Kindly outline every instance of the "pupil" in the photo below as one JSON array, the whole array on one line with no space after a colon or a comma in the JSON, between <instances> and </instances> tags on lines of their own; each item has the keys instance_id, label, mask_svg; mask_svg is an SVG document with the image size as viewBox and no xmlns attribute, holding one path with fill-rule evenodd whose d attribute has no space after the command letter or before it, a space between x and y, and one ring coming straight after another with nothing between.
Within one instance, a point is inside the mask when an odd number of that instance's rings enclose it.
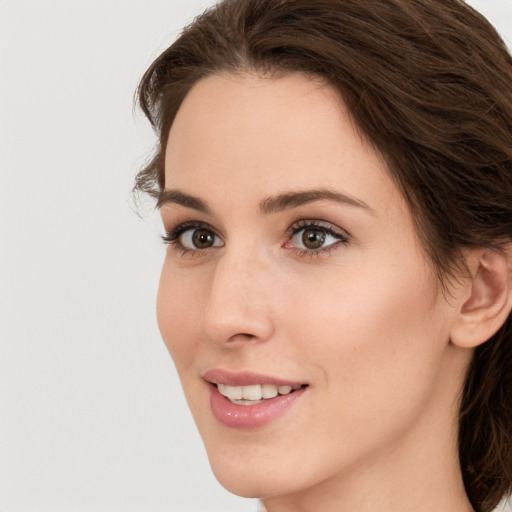
<instances>
[{"instance_id":1,"label":"pupil","mask_svg":"<svg viewBox=\"0 0 512 512\"><path fill-rule=\"evenodd\" d=\"M324 244L326 236L324 232L317 230L312 229L308 229L304 231L302 239L304 246L310 249L315 249L320 248Z\"/></svg>"},{"instance_id":2,"label":"pupil","mask_svg":"<svg viewBox=\"0 0 512 512\"><path fill-rule=\"evenodd\" d=\"M200 248L207 248L212 246L214 241L213 238L212 233L205 230L199 229L194 232L193 237L193 243L195 247Z\"/></svg>"}]
</instances>

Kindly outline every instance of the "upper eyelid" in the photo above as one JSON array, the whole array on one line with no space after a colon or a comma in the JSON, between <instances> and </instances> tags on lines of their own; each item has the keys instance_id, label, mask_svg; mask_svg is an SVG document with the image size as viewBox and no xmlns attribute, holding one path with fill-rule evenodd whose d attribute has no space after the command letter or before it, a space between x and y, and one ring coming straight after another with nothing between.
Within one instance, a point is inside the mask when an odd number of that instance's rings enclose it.
<instances>
[{"instance_id":1,"label":"upper eyelid","mask_svg":"<svg viewBox=\"0 0 512 512\"><path fill-rule=\"evenodd\" d=\"M219 231L212 226L208 223L203 221L186 221L173 224L172 228L166 231L168 235L177 234L178 236L182 234L186 231L190 229L199 229L201 228L210 230L217 236L223 238Z\"/></svg>"},{"instance_id":2,"label":"upper eyelid","mask_svg":"<svg viewBox=\"0 0 512 512\"><path fill-rule=\"evenodd\" d=\"M348 231L329 221L311 218L312 219L304 218L293 222L286 230L287 235L288 234L299 229L303 229L311 226L328 229L332 229L334 231L339 231L348 235L349 235ZM174 222L168 232L178 231L178 230L182 231L196 227L205 227L211 230L218 235L221 236L221 232L209 223L205 221L195 220L188 220L190 221Z\"/></svg>"},{"instance_id":3,"label":"upper eyelid","mask_svg":"<svg viewBox=\"0 0 512 512\"><path fill-rule=\"evenodd\" d=\"M311 228L324 229L338 234L347 238L351 238L351 234L345 229L340 227L333 223L328 221L317 219L302 219L297 221L290 226L287 231L288 235L296 233L304 229Z\"/></svg>"},{"instance_id":4,"label":"upper eyelid","mask_svg":"<svg viewBox=\"0 0 512 512\"><path fill-rule=\"evenodd\" d=\"M286 230L284 234L287 237L294 235L302 230L310 228L323 229L337 235L342 239L350 240L352 236L347 230L340 227L336 224L327 220L310 218L302 218L292 223ZM210 230L225 243L226 237L208 222L195 220L186 221L173 223L173 227L168 230L166 228L163 238L167 240L177 241L182 234L191 229L205 229Z\"/></svg>"}]
</instances>

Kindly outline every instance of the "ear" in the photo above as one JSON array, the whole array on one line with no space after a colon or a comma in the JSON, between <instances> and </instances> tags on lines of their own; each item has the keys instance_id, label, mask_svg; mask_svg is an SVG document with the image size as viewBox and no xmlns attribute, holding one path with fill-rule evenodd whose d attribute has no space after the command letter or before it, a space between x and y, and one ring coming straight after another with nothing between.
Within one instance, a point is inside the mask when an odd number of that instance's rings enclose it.
<instances>
[{"instance_id":1,"label":"ear","mask_svg":"<svg viewBox=\"0 0 512 512\"><path fill-rule=\"evenodd\" d=\"M470 274L461 291L461 305L456 312L456 317L451 330L451 342L455 345L466 348L473 348L483 343L493 336L507 320L512 308L512 242L508 242L498 249L482 248L482 247L470 249L467 253L466 259Z\"/></svg>"}]
</instances>

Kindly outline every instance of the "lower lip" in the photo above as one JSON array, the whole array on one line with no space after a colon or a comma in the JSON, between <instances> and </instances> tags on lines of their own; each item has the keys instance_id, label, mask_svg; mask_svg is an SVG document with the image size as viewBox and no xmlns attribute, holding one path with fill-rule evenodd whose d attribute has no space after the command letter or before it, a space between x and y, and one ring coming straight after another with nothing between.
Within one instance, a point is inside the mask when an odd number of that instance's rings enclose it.
<instances>
[{"instance_id":1,"label":"lower lip","mask_svg":"<svg viewBox=\"0 0 512 512\"><path fill-rule=\"evenodd\" d=\"M286 395L279 395L274 398L263 401L254 405L240 405L234 404L220 393L215 385L210 384L210 404L213 414L218 421L225 426L236 429L254 429L262 427L268 424L280 416L298 400L307 388L300 389Z\"/></svg>"}]
</instances>

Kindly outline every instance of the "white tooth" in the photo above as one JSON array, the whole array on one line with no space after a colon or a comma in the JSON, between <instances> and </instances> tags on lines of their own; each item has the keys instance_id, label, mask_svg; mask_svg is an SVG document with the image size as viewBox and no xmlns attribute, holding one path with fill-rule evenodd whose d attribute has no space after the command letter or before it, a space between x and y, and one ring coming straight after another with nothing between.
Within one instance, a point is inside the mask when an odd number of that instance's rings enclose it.
<instances>
[{"instance_id":1,"label":"white tooth","mask_svg":"<svg viewBox=\"0 0 512 512\"><path fill-rule=\"evenodd\" d=\"M231 400L232 403L238 405L246 406L250 406L264 402L264 400Z\"/></svg>"},{"instance_id":2,"label":"white tooth","mask_svg":"<svg viewBox=\"0 0 512 512\"><path fill-rule=\"evenodd\" d=\"M277 386L270 384L265 384L261 386L262 396L262 398L268 399L277 396L278 392L278 390Z\"/></svg>"},{"instance_id":3,"label":"white tooth","mask_svg":"<svg viewBox=\"0 0 512 512\"><path fill-rule=\"evenodd\" d=\"M279 386L278 389L279 394L284 395L288 394L291 392L292 388L291 386L286 385L284 386Z\"/></svg>"},{"instance_id":4,"label":"white tooth","mask_svg":"<svg viewBox=\"0 0 512 512\"><path fill-rule=\"evenodd\" d=\"M238 386L232 386L226 385L225 390L225 396L232 400L238 400L242 399L242 387Z\"/></svg>"},{"instance_id":5,"label":"white tooth","mask_svg":"<svg viewBox=\"0 0 512 512\"><path fill-rule=\"evenodd\" d=\"M221 383L218 383L217 386L220 393L221 394L224 396L226 396L226 385Z\"/></svg>"},{"instance_id":6,"label":"white tooth","mask_svg":"<svg viewBox=\"0 0 512 512\"><path fill-rule=\"evenodd\" d=\"M242 398L246 400L261 400L262 396L261 387L261 385L251 385L249 386L243 386L242 389Z\"/></svg>"}]
</instances>

